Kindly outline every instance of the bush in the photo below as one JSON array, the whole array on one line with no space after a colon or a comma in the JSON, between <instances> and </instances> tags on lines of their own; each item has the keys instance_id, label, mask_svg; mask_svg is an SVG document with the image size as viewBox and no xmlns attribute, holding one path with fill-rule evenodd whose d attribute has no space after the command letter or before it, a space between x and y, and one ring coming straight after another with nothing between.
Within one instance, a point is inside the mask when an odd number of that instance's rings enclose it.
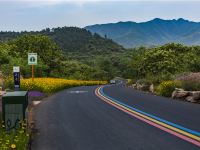
<instances>
[{"instance_id":1,"label":"bush","mask_svg":"<svg viewBox=\"0 0 200 150\"><path fill-rule=\"evenodd\" d=\"M181 86L184 90L191 91L199 91L200 89L200 82L198 81L181 81Z\"/></svg>"},{"instance_id":2,"label":"bush","mask_svg":"<svg viewBox=\"0 0 200 150\"><path fill-rule=\"evenodd\" d=\"M140 84L151 85L153 83L152 80L148 79L141 79L136 82Z\"/></svg>"},{"instance_id":3,"label":"bush","mask_svg":"<svg viewBox=\"0 0 200 150\"><path fill-rule=\"evenodd\" d=\"M8 89L14 89L14 82L13 77L6 77L5 80L5 88Z\"/></svg>"},{"instance_id":4,"label":"bush","mask_svg":"<svg viewBox=\"0 0 200 150\"><path fill-rule=\"evenodd\" d=\"M135 83L136 82L132 79L127 79L127 85L131 85Z\"/></svg>"},{"instance_id":5,"label":"bush","mask_svg":"<svg viewBox=\"0 0 200 150\"><path fill-rule=\"evenodd\" d=\"M162 83L157 87L156 92L158 95L167 96L165 97L170 97L172 93L175 89L176 88L180 88L181 86L181 82L179 81L162 81L164 82L160 82Z\"/></svg>"}]
</instances>

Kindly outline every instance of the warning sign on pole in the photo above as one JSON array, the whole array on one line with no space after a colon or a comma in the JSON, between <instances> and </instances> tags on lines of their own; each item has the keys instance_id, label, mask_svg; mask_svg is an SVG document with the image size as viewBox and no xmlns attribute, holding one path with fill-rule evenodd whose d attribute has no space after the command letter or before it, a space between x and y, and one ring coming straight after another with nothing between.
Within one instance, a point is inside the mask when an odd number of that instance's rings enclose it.
<instances>
[{"instance_id":1,"label":"warning sign on pole","mask_svg":"<svg viewBox=\"0 0 200 150\"><path fill-rule=\"evenodd\" d=\"M28 65L37 65L37 53L28 53Z\"/></svg>"},{"instance_id":2,"label":"warning sign on pole","mask_svg":"<svg viewBox=\"0 0 200 150\"><path fill-rule=\"evenodd\" d=\"M34 65L37 65L37 53L28 53L28 65L32 65L32 81L34 81Z\"/></svg>"}]
</instances>

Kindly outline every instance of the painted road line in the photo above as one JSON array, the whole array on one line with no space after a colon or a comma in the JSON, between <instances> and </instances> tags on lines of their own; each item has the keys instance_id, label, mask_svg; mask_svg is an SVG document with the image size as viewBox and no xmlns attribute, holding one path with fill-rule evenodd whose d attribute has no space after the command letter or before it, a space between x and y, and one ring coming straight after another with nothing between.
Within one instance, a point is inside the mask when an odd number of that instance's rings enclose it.
<instances>
[{"instance_id":1,"label":"painted road line","mask_svg":"<svg viewBox=\"0 0 200 150\"><path fill-rule=\"evenodd\" d=\"M163 119L150 114L135 108L125 104L107 95L103 92L103 86L100 90L100 93L104 96L111 100L116 102L122 105L135 111L142 114L157 120L167 124L169 125L180 129L195 135L198 136L200 136L200 132L195 131L184 127L168 121Z\"/></svg>"},{"instance_id":2,"label":"painted road line","mask_svg":"<svg viewBox=\"0 0 200 150\"><path fill-rule=\"evenodd\" d=\"M155 123L166 127L170 129L183 134L196 140L200 140L200 138L196 136L189 133L185 132L181 130L165 124L156 120L141 114L130 109L120 105L121 104L119 104L115 102L112 102L115 104L123 108L124 109L128 110L128 111L133 113L144 118L154 122Z\"/></svg>"},{"instance_id":3,"label":"painted road line","mask_svg":"<svg viewBox=\"0 0 200 150\"><path fill-rule=\"evenodd\" d=\"M195 139L196 140L200 141L199 132L191 130L176 124L172 123L171 123L165 120L154 116L154 119L153 117L150 117L154 115L149 114L134 108L118 101L113 98L112 98L108 96L104 94L106 93L103 93L103 86L100 90L100 92L103 96L107 98L113 102L113 101L117 103L114 103L121 106L122 107L123 105L126 110L127 108L127 110L132 112L145 118L161 125L169 128L177 132L179 132L185 135ZM178 126L177 127L173 126L174 125ZM167 122L169 123L167 125L166 121ZM172 124L173 124L173 125L169 125ZM179 127L178 129L176 128ZM194 132L191 132L192 131Z\"/></svg>"},{"instance_id":4,"label":"painted road line","mask_svg":"<svg viewBox=\"0 0 200 150\"><path fill-rule=\"evenodd\" d=\"M99 87L101 88L97 88L95 92L97 96L107 103L108 103L113 106L127 113L132 116L136 117L136 118L145 122L166 132L167 132L180 138L196 145L200 147L199 137L196 136L179 129L178 129L174 127L159 121L151 118L149 117L134 111L129 108L126 107L114 101L109 98L101 93L101 91L103 87Z\"/></svg>"}]
</instances>

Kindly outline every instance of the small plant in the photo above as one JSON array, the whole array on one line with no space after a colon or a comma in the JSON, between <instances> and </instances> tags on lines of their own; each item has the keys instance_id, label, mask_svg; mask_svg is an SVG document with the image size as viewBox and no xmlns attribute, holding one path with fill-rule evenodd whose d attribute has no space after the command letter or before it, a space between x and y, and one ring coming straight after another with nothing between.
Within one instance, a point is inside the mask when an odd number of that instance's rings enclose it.
<instances>
[{"instance_id":1,"label":"small plant","mask_svg":"<svg viewBox=\"0 0 200 150\"><path fill-rule=\"evenodd\" d=\"M127 85L131 85L135 83L134 79L127 79Z\"/></svg>"},{"instance_id":2,"label":"small plant","mask_svg":"<svg viewBox=\"0 0 200 150\"><path fill-rule=\"evenodd\" d=\"M1 122L0 125L0 149L3 150L17 149L18 150L26 150L28 146L30 136L28 132L27 131L27 124L25 122L21 122L20 125L20 126L17 130L13 130L9 132L7 131L6 131L4 122Z\"/></svg>"},{"instance_id":3,"label":"small plant","mask_svg":"<svg viewBox=\"0 0 200 150\"><path fill-rule=\"evenodd\" d=\"M167 96L165 97L170 97L172 93L175 89L176 88L180 88L181 86L181 82L179 81L164 81L160 83L160 85L156 88L156 92L158 95Z\"/></svg>"}]
</instances>

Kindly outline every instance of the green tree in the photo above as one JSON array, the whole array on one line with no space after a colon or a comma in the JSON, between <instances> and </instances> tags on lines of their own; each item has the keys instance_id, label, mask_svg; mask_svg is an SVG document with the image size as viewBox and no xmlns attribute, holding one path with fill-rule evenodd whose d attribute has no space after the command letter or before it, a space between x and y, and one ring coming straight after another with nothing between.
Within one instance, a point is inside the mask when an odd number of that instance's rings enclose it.
<instances>
[{"instance_id":1,"label":"green tree","mask_svg":"<svg viewBox=\"0 0 200 150\"><path fill-rule=\"evenodd\" d=\"M33 52L38 54L39 60L40 60L48 67L41 67L46 69L47 76L49 76L54 69L58 69L60 66L61 62L63 59L63 54L62 52L56 44L56 43L52 41L49 37L42 35L36 35L26 34L19 37L13 41L11 43L15 45L12 49L11 53L10 54L14 56L21 57L25 59L27 59L27 54ZM15 54L13 53L14 51L15 53Z\"/></svg>"}]
</instances>

